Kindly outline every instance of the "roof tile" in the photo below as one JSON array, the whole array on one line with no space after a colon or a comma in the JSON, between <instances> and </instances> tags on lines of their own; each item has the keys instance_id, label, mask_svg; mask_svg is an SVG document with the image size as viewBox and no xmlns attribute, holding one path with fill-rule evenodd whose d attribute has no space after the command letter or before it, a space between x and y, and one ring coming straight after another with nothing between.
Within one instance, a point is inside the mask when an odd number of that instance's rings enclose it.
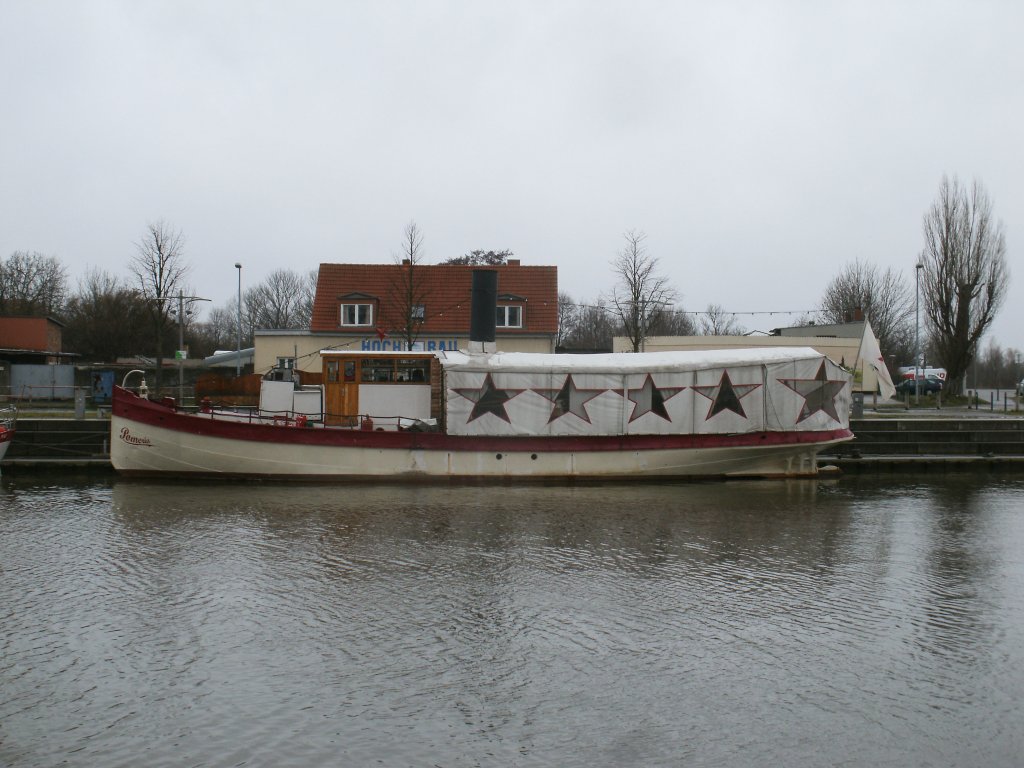
<instances>
[{"instance_id":1,"label":"roof tile","mask_svg":"<svg viewBox=\"0 0 1024 768\"><path fill-rule=\"evenodd\" d=\"M557 333L557 266L518 266L477 267L462 265L421 265L414 266L416 291L425 297L426 317L421 331L434 334L463 334L469 332L472 274L475 269L485 269L498 272L498 294L513 294L524 297L523 329L498 329L498 334L533 333ZM394 323L394 306L406 304L399 298L404 272L410 266L394 264L339 264L325 263L320 265L310 329L315 332L336 332L341 330L339 312L340 297L354 294L366 294L377 298L380 303L380 318L377 324L381 331L391 332L399 330L388 326Z\"/></svg>"}]
</instances>

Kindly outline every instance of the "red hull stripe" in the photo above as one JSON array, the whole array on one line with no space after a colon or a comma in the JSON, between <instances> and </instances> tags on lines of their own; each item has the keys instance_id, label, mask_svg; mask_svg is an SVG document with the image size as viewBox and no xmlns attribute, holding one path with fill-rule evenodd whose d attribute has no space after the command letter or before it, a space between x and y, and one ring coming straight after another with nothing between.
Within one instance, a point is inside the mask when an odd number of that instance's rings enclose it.
<instances>
[{"instance_id":1,"label":"red hull stripe","mask_svg":"<svg viewBox=\"0 0 1024 768\"><path fill-rule=\"evenodd\" d=\"M114 414L140 424L201 436L266 443L380 449L449 451L540 452L589 452L635 450L678 450L683 449L779 446L823 443L851 438L853 433L847 429L819 431L765 432L733 434L704 434L577 436L468 436L421 432L374 431L338 428L301 428L290 426L236 422L206 415L181 412L164 405L139 398L115 386L112 408Z\"/></svg>"}]
</instances>

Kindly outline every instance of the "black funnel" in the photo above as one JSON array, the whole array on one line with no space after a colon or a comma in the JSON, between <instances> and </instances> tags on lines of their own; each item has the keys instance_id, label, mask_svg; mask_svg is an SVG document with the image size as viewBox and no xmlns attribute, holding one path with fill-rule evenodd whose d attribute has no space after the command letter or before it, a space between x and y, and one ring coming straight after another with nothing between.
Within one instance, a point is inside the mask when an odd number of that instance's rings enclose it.
<instances>
[{"instance_id":1,"label":"black funnel","mask_svg":"<svg viewBox=\"0 0 1024 768\"><path fill-rule=\"evenodd\" d=\"M495 342L497 294L498 273L494 270L474 270L472 277L470 341Z\"/></svg>"}]
</instances>

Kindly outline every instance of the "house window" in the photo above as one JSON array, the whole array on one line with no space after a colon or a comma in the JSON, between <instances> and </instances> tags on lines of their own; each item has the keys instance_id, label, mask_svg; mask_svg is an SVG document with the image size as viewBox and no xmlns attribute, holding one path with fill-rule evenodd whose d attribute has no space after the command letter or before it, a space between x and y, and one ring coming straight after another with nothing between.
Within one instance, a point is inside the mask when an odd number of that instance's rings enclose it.
<instances>
[{"instance_id":1,"label":"house window","mask_svg":"<svg viewBox=\"0 0 1024 768\"><path fill-rule=\"evenodd\" d=\"M341 325L368 326L372 324L372 305L368 304L350 304L342 303L340 313Z\"/></svg>"},{"instance_id":2,"label":"house window","mask_svg":"<svg viewBox=\"0 0 1024 768\"><path fill-rule=\"evenodd\" d=\"M522 307L517 305L510 305L508 306L498 306L496 312L496 326L510 328L522 328Z\"/></svg>"},{"instance_id":3,"label":"house window","mask_svg":"<svg viewBox=\"0 0 1024 768\"><path fill-rule=\"evenodd\" d=\"M410 315L410 319L414 321L421 322L425 321L425 305L418 304L411 307Z\"/></svg>"}]
</instances>

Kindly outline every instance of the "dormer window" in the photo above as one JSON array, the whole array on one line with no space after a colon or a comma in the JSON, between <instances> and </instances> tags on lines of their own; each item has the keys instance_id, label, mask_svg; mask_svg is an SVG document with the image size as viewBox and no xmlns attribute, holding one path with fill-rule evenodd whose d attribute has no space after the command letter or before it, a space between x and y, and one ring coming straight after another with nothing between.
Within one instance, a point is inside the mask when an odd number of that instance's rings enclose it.
<instances>
[{"instance_id":1,"label":"dormer window","mask_svg":"<svg viewBox=\"0 0 1024 768\"><path fill-rule=\"evenodd\" d=\"M373 309L372 304L366 303L342 303L340 306L340 325L345 326L368 326L372 325L373 319Z\"/></svg>"},{"instance_id":2,"label":"dormer window","mask_svg":"<svg viewBox=\"0 0 1024 768\"><path fill-rule=\"evenodd\" d=\"M350 326L361 327L372 326L374 322L374 305L378 302L376 297L363 293L355 292L338 297L339 303L339 326L346 327Z\"/></svg>"},{"instance_id":3,"label":"dormer window","mask_svg":"<svg viewBox=\"0 0 1024 768\"><path fill-rule=\"evenodd\" d=\"M512 294L502 294L497 297L498 303L496 310L496 327L503 328L523 328L523 304L527 301L524 297Z\"/></svg>"}]
</instances>

